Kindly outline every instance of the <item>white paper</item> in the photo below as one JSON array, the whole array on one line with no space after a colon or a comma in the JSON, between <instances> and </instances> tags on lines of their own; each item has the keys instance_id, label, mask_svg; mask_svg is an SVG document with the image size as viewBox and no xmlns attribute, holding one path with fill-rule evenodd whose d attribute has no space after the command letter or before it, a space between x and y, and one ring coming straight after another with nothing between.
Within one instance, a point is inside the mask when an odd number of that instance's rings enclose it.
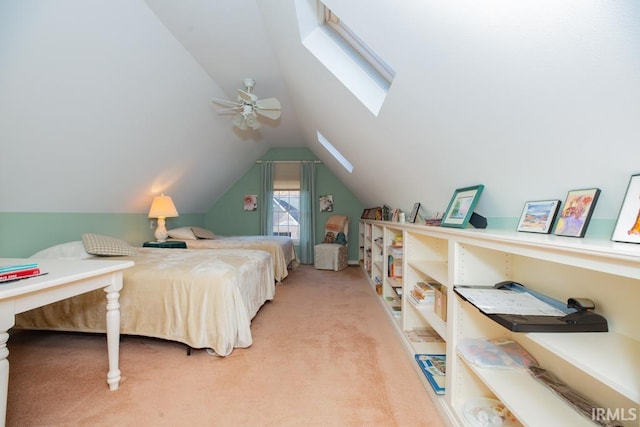
<instances>
[{"instance_id":1,"label":"white paper","mask_svg":"<svg viewBox=\"0 0 640 427\"><path fill-rule=\"evenodd\" d=\"M464 296L467 300L486 314L506 314L529 315L554 316L564 316L567 314L526 292L518 292L509 290L490 288L471 288L457 287L456 290L460 295Z\"/></svg>"}]
</instances>

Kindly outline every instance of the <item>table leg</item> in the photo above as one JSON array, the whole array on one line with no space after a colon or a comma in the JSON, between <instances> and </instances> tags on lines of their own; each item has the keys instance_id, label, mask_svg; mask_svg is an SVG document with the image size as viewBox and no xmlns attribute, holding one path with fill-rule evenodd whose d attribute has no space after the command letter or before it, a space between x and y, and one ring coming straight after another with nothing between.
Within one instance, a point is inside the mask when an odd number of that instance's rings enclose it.
<instances>
[{"instance_id":1,"label":"table leg","mask_svg":"<svg viewBox=\"0 0 640 427\"><path fill-rule=\"evenodd\" d=\"M7 403L9 372L9 367L8 356L9 352L7 346L9 335L6 331L0 331L0 426L5 426Z\"/></svg>"},{"instance_id":2,"label":"table leg","mask_svg":"<svg viewBox=\"0 0 640 427\"><path fill-rule=\"evenodd\" d=\"M109 370L107 376L107 382L111 390L117 390L121 379L121 373L119 368L120 313L119 294L119 290L114 290L117 286L110 286L104 289L107 299L106 312L107 336ZM114 276L119 276L120 281L122 280L121 275L114 274Z\"/></svg>"}]
</instances>

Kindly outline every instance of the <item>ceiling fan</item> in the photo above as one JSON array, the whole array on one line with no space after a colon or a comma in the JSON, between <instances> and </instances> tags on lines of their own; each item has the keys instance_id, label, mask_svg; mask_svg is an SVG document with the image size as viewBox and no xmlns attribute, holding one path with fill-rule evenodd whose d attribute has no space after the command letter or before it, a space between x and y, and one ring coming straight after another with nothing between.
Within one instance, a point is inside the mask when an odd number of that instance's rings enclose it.
<instances>
[{"instance_id":1,"label":"ceiling fan","mask_svg":"<svg viewBox=\"0 0 640 427\"><path fill-rule=\"evenodd\" d=\"M251 92L256 83L253 78L244 78L243 83L246 90L238 89L238 95L237 102L217 98L213 98L214 102L233 104L235 107L225 108L217 112L232 111L237 111L233 119L233 124L241 130L246 130L247 128L258 129L260 126L257 115L263 116L276 121L281 115L281 103L275 98L259 99L256 95Z\"/></svg>"}]
</instances>

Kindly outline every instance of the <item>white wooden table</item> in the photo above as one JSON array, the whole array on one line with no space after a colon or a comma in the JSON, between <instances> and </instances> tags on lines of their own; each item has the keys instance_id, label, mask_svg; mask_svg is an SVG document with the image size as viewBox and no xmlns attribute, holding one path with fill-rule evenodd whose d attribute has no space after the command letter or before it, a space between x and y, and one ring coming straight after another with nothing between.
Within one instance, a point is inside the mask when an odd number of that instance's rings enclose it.
<instances>
[{"instance_id":1,"label":"white wooden table","mask_svg":"<svg viewBox=\"0 0 640 427\"><path fill-rule=\"evenodd\" d=\"M119 366L119 337L120 323L119 294L122 287L122 270L135 264L130 260L76 260L0 258L0 265L37 263L45 275L8 283L0 284L0 426L5 426L8 390L9 368L7 342L9 338L8 330L15 325L15 315L29 310L96 289L103 288L106 294L106 308L107 338L109 369L107 376L107 382L111 390L117 390L121 377Z\"/></svg>"}]
</instances>

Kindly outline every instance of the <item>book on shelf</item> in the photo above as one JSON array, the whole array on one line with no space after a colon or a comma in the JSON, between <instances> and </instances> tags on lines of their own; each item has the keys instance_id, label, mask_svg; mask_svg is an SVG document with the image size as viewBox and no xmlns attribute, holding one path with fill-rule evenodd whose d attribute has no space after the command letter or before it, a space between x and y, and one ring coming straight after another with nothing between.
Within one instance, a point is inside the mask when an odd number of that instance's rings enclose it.
<instances>
[{"instance_id":1,"label":"book on shelf","mask_svg":"<svg viewBox=\"0 0 640 427\"><path fill-rule=\"evenodd\" d=\"M0 273L0 283L5 282L37 276L41 274L41 270L37 267L29 268L7 272Z\"/></svg>"},{"instance_id":2,"label":"book on shelf","mask_svg":"<svg viewBox=\"0 0 640 427\"><path fill-rule=\"evenodd\" d=\"M405 334L409 341L417 343L424 342L444 342L443 338L431 327L424 328L417 328L406 330Z\"/></svg>"},{"instance_id":3,"label":"book on shelf","mask_svg":"<svg viewBox=\"0 0 640 427\"><path fill-rule=\"evenodd\" d=\"M435 393L442 396L445 392L446 368L446 354L415 354L415 358L423 373L432 387Z\"/></svg>"},{"instance_id":4,"label":"book on shelf","mask_svg":"<svg viewBox=\"0 0 640 427\"><path fill-rule=\"evenodd\" d=\"M435 290L428 284L424 282L417 282L412 289L408 295L409 298L413 304L417 306L421 306L434 305L435 301Z\"/></svg>"}]
</instances>

